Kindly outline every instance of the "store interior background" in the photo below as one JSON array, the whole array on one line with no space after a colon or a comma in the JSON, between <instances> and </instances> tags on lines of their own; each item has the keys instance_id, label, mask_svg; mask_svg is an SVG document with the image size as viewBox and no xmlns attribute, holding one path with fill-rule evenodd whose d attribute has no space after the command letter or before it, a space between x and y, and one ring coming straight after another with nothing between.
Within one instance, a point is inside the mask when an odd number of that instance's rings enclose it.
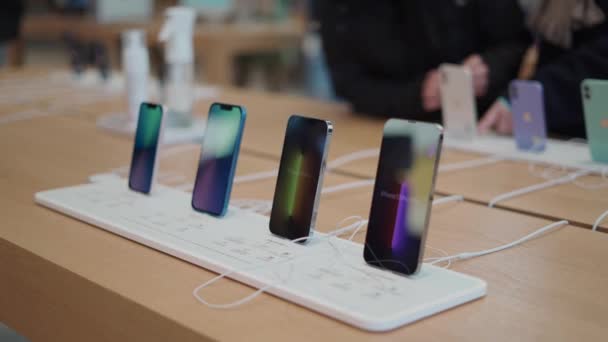
<instances>
[{"instance_id":1,"label":"store interior background","mask_svg":"<svg viewBox=\"0 0 608 342\"><path fill-rule=\"evenodd\" d=\"M228 28L234 30L255 30L258 24L263 24L265 30L289 31L281 43L251 52L238 55L232 62L231 85L261 90L286 92L319 98L334 99L323 59L321 44L316 30L318 26L313 19L311 0L117 0L23 0L25 10L19 39L9 43L9 53L4 67L45 67L55 69L70 69L70 39L78 43L101 46L106 50L102 53L113 53L102 41L80 40L78 32L67 31L60 34L50 34L41 23L41 17L46 19L45 25L53 25L51 18L68 22L76 18L101 23L105 26L161 21L166 8L175 5L187 5L197 10L197 23L211 28L215 25L220 29ZM151 70L154 77L162 67L162 44L150 45ZM203 83L208 81L201 60L205 56L200 56L195 52L196 80ZM110 67L115 71L120 71L120 57L115 55Z\"/></svg>"}]
</instances>

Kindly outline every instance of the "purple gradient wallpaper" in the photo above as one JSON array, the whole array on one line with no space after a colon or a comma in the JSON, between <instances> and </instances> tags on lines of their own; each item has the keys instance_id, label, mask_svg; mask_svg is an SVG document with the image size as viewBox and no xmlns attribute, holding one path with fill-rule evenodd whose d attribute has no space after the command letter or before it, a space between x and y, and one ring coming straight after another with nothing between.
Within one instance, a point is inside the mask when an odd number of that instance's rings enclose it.
<instances>
[{"instance_id":1,"label":"purple gradient wallpaper","mask_svg":"<svg viewBox=\"0 0 608 342\"><path fill-rule=\"evenodd\" d=\"M419 266L420 257L423 253L433 190L434 179L440 151L442 131L440 127L432 124L411 122L403 120L390 119L385 126L374 188L364 251L364 258L369 264L404 274L414 274Z\"/></svg>"}]
</instances>

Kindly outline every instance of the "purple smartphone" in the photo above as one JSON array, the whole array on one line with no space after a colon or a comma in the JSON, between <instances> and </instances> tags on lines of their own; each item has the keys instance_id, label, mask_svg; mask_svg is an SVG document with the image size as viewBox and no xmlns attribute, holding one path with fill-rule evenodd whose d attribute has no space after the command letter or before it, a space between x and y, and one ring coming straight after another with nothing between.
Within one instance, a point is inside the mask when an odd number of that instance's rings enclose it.
<instances>
[{"instance_id":1,"label":"purple smartphone","mask_svg":"<svg viewBox=\"0 0 608 342\"><path fill-rule=\"evenodd\" d=\"M537 152L544 151L546 147L547 134L546 130L543 91L542 85L536 81L526 81L516 80L511 82L509 88L511 107L513 118L513 126L515 139L518 149Z\"/></svg>"}]
</instances>

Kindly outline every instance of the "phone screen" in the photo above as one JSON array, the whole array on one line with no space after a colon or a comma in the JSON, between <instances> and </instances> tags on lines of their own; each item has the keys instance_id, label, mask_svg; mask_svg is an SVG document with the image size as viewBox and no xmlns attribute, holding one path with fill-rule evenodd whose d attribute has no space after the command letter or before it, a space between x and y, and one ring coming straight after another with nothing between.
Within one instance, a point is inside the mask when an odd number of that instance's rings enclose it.
<instances>
[{"instance_id":1,"label":"phone screen","mask_svg":"<svg viewBox=\"0 0 608 342\"><path fill-rule=\"evenodd\" d=\"M403 120L391 119L385 125L373 195L364 252L364 258L369 264L405 274L412 274L417 272L424 245L429 213L431 207L436 169L439 158L442 135L441 127L433 124L413 122Z\"/></svg>"},{"instance_id":2,"label":"phone screen","mask_svg":"<svg viewBox=\"0 0 608 342\"><path fill-rule=\"evenodd\" d=\"M140 109L136 131L129 177L129 186L132 190L144 193L149 193L153 182L157 151L159 143L163 112L162 106L156 104L142 103Z\"/></svg>"},{"instance_id":3,"label":"phone screen","mask_svg":"<svg viewBox=\"0 0 608 342\"><path fill-rule=\"evenodd\" d=\"M202 149L192 196L192 205L194 209L218 216L223 216L227 210L238 156L245 119L245 113L243 107L232 105L215 103L211 105L207 122L207 126L202 145Z\"/></svg>"},{"instance_id":4,"label":"phone screen","mask_svg":"<svg viewBox=\"0 0 608 342\"><path fill-rule=\"evenodd\" d=\"M309 235L316 218L316 207L319 195L318 190L321 186L326 152L329 142L329 135L332 131L329 123L323 120L302 117L293 115L288 121L275 191L269 225L272 233L290 239L302 238Z\"/></svg>"}]
</instances>

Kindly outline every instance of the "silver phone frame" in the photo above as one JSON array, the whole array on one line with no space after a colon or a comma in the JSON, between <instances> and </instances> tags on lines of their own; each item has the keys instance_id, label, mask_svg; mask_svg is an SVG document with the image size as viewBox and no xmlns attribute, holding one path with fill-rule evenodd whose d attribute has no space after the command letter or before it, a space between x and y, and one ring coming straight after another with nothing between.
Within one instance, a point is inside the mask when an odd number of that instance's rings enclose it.
<instances>
[{"instance_id":1,"label":"silver phone frame","mask_svg":"<svg viewBox=\"0 0 608 342\"><path fill-rule=\"evenodd\" d=\"M436 182L441 155L443 146L444 134L444 130L443 125L435 124L439 131L439 138L436 158L435 163L433 170L433 177L431 185L431 192L428 199L429 203L426 215L425 216L425 223L423 232L421 238L418 259L416 268L411 275L415 275L419 272L424 260L424 254L426 246L426 241L429 229L430 217L432 211L434 196Z\"/></svg>"},{"instance_id":2,"label":"silver phone frame","mask_svg":"<svg viewBox=\"0 0 608 342\"><path fill-rule=\"evenodd\" d=\"M314 233L315 230L318 211L318 207L320 203L320 199L323 186L324 177L326 169L326 162L329 152L329 148L333 134L334 127L332 122L327 120L323 120L326 124L327 129L326 134L326 142L324 146L324 150L321 163L321 167L317 186L315 194L315 199L313 205L313 210L310 223L308 236L311 237Z\"/></svg>"}]
</instances>

